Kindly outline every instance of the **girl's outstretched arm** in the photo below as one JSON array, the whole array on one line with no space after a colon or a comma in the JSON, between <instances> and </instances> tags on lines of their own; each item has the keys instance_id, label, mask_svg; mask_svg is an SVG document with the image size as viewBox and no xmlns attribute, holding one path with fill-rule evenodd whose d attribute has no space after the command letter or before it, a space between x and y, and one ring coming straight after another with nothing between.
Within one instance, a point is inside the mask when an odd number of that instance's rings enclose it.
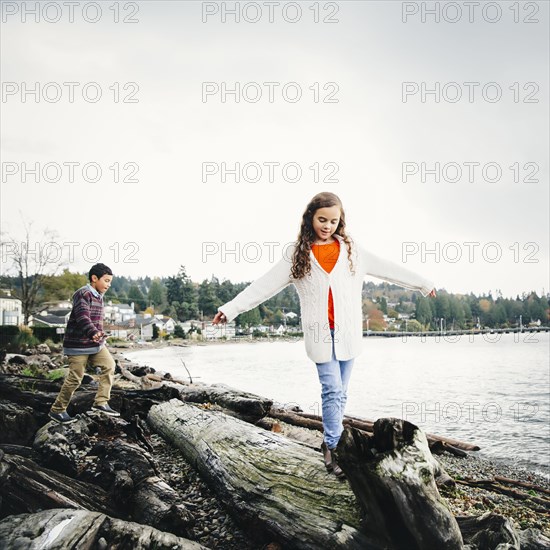
<instances>
[{"instance_id":1,"label":"girl's outstretched arm","mask_svg":"<svg viewBox=\"0 0 550 550\"><path fill-rule=\"evenodd\" d=\"M383 259L367 251L359 245L358 247L365 274L379 278L408 289L420 291L424 297L429 295L435 297L435 287L433 282L402 266L394 262Z\"/></svg>"},{"instance_id":2,"label":"girl's outstretched arm","mask_svg":"<svg viewBox=\"0 0 550 550\"><path fill-rule=\"evenodd\" d=\"M279 292L291 283L291 260L284 257L266 273L247 287L232 300L223 305L218 308L218 313L214 318L213 323L217 324L220 322L230 322L239 314L250 310L268 299Z\"/></svg>"}]
</instances>

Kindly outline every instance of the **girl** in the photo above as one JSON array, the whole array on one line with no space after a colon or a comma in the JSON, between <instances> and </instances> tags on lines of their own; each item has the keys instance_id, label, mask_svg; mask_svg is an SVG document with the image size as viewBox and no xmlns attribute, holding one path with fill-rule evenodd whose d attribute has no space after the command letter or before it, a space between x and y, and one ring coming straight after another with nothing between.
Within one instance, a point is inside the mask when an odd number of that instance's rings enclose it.
<instances>
[{"instance_id":1,"label":"girl","mask_svg":"<svg viewBox=\"0 0 550 550\"><path fill-rule=\"evenodd\" d=\"M362 350L362 286L365 275L371 275L406 288L420 291L425 296L435 296L434 284L397 264L382 259L368 252L352 240L346 231L345 214L340 200L334 193L324 192L316 195L306 207L297 241L289 248L289 252L269 271L246 288L231 301L219 307L212 324L224 323L264 302L290 284L294 284L299 294L303 334L308 357L316 363L321 389L324 438L322 449L326 468L340 478L345 475L336 462L334 453L343 429L342 425L348 385L354 360Z\"/></svg>"}]
</instances>

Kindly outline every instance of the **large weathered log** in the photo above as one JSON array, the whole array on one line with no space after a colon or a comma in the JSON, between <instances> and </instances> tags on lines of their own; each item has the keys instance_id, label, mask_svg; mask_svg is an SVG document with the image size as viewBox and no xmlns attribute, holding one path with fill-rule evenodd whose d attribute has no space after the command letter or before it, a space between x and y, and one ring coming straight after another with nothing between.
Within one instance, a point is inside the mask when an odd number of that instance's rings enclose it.
<instances>
[{"instance_id":1,"label":"large weathered log","mask_svg":"<svg viewBox=\"0 0 550 550\"><path fill-rule=\"evenodd\" d=\"M149 550L153 548L157 550L206 550L203 546L192 541L146 526L113 518L103 514L84 510L60 509L48 510L33 514L12 515L0 521L0 548L7 550L35 550L52 549L77 550L86 549Z\"/></svg>"},{"instance_id":2,"label":"large weathered log","mask_svg":"<svg viewBox=\"0 0 550 550\"><path fill-rule=\"evenodd\" d=\"M235 389L223 384L215 384L209 385L196 383L192 385L185 386L180 389L180 396L183 401L195 403L213 403L238 414L239 418L253 423L262 418L267 414L273 404L272 400L253 394Z\"/></svg>"},{"instance_id":3,"label":"large weathered log","mask_svg":"<svg viewBox=\"0 0 550 550\"><path fill-rule=\"evenodd\" d=\"M380 548L372 543L359 531L360 525L357 501L348 486L325 472L320 454L303 445L221 413L201 409L197 406L174 400L152 407L147 420L152 428L181 449L185 457L195 466L233 513L235 517L250 533L261 537L265 542L274 536L289 548L310 549L371 549Z\"/></svg>"},{"instance_id":4,"label":"large weathered log","mask_svg":"<svg viewBox=\"0 0 550 550\"><path fill-rule=\"evenodd\" d=\"M13 375L0 375L0 398L24 406L30 406L34 411L35 418L41 425L49 421L47 415L61 388L61 383L35 378ZM149 390L129 390L125 391L114 388L111 393L112 398L110 402L113 408L119 409L127 419L137 414L144 419L152 405L178 396L178 389L167 386L163 386ZM90 410L95 398L97 387L94 383L81 385L74 395L68 408L69 414L74 415L84 413Z\"/></svg>"},{"instance_id":5,"label":"large weathered log","mask_svg":"<svg viewBox=\"0 0 550 550\"><path fill-rule=\"evenodd\" d=\"M57 395L60 386L52 382L45 381L41 379L30 378L14 375L0 375L0 399L4 399L23 406L28 406L38 413L39 420L44 419L52 405Z\"/></svg>"},{"instance_id":6,"label":"large weathered log","mask_svg":"<svg viewBox=\"0 0 550 550\"><path fill-rule=\"evenodd\" d=\"M450 550L462 548L462 539L458 525L437 490L435 477L441 473L441 468L429 450L426 438L422 431L409 422L398 419L378 419L374 425L374 435L370 437L354 428L345 428L337 448L338 463L344 471L355 494L364 507L366 528L375 539L395 550L431 550L435 548Z\"/></svg>"},{"instance_id":7,"label":"large weathered log","mask_svg":"<svg viewBox=\"0 0 550 550\"><path fill-rule=\"evenodd\" d=\"M58 472L42 467L30 459L15 455L9 455L0 450L0 493L2 506L0 511L2 516L36 511L47 508L79 508L93 510L113 515L118 515L112 505L109 495L101 488L86 482L75 480Z\"/></svg>"}]
</instances>

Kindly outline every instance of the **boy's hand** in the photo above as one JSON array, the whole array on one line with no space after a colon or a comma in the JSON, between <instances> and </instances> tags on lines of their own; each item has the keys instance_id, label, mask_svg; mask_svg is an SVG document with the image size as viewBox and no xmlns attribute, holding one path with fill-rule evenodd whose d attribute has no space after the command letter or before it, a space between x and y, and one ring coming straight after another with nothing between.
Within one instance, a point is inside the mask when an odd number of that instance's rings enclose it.
<instances>
[{"instance_id":1,"label":"boy's hand","mask_svg":"<svg viewBox=\"0 0 550 550\"><path fill-rule=\"evenodd\" d=\"M434 289L433 288L428 296L429 297L436 297L436 293L435 288Z\"/></svg>"},{"instance_id":2,"label":"boy's hand","mask_svg":"<svg viewBox=\"0 0 550 550\"><path fill-rule=\"evenodd\" d=\"M223 312L219 311L214 318L212 322L213 325L217 325L221 322L223 324L227 323L227 319Z\"/></svg>"},{"instance_id":3,"label":"boy's hand","mask_svg":"<svg viewBox=\"0 0 550 550\"><path fill-rule=\"evenodd\" d=\"M102 332L98 332L92 336L92 340L95 342L99 342L105 335L106 334Z\"/></svg>"}]
</instances>

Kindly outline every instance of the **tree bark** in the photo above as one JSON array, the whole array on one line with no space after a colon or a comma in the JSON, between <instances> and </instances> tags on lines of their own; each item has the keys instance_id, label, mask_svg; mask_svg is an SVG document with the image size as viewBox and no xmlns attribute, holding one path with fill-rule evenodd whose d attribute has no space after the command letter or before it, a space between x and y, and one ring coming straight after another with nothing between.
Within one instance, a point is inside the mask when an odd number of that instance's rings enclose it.
<instances>
[{"instance_id":1,"label":"tree bark","mask_svg":"<svg viewBox=\"0 0 550 550\"><path fill-rule=\"evenodd\" d=\"M363 506L365 514L365 526L373 538L395 550L430 550L435 548L462 549L462 538L458 525L437 490L435 479L443 470L431 454L425 435L414 424L398 419L378 419L374 425L374 434L371 438L355 428L345 428L337 448L337 461L344 471L356 496Z\"/></svg>"},{"instance_id":2,"label":"tree bark","mask_svg":"<svg viewBox=\"0 0 550 550\"><path fill-rule=\"evenodd\" d=\"M197 406L174 400L152 407L147 420L152 428L181 449L187 460L194 465L249 532L262 535L265 541L270 534L290 548L305 549L379 549L359 531L360 523L357 501L347 485L326 472L320 454L303 445L221 413L201 409Z\"/></svg>"}]
</instances>

